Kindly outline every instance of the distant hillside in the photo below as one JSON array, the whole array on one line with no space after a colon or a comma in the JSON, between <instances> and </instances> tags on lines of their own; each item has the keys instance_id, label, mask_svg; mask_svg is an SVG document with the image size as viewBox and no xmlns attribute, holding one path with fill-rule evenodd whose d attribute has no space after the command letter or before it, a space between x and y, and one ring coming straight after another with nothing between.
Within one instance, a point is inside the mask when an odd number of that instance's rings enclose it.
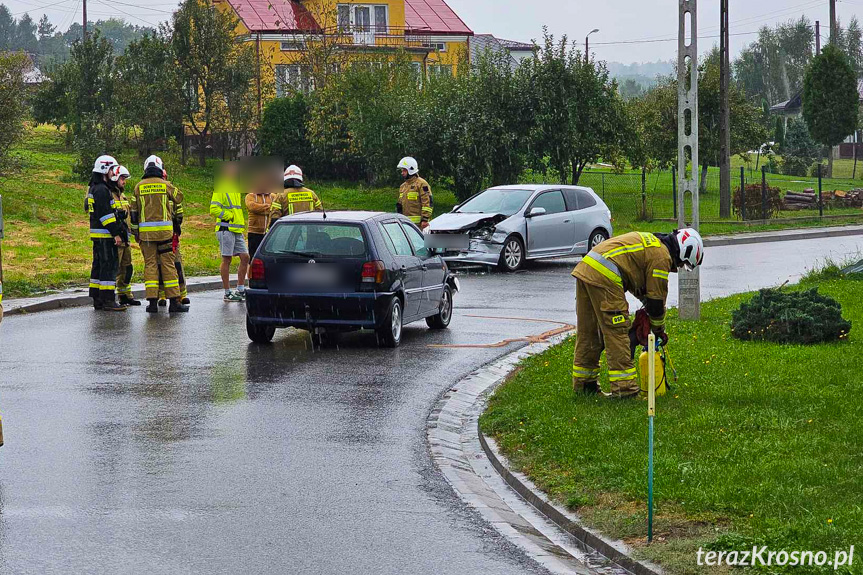
<instances>
[{"instance_id":1,"label":"distant hillside","mask_svg":"<svg viewBox=\"0 0 863 575\"><path fill-rule=\"evenodd\" d=\"M668 75L673 73L675 64L674 60L625 64L618 62L606 62L610 75L616 77L621 84L624 80L631 79L645 88L654 84L657 76L662 75Z\"/></svg>"}]
</instances>

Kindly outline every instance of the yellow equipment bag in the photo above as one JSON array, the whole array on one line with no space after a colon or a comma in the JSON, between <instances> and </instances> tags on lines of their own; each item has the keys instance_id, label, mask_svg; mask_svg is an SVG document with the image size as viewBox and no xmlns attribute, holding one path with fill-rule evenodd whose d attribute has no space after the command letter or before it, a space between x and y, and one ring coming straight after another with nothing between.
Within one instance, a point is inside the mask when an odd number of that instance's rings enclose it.
<instances>
[{"instance_id":1,"label":"yellow equipment bag","mask_svg":"<svg viewBox=\"0 0 863 575\"><path fill-rule=\"evenodd\" d=\"M656 396L661 396L666 394L668 386L664 357L659 351L655 351L655 392ZM649 370L648 366L649 358L648 352L644 351L640 354L639 363L640 385L640 396L646 398L648 394L649 384Z\"/></svg>"}]
</instances>

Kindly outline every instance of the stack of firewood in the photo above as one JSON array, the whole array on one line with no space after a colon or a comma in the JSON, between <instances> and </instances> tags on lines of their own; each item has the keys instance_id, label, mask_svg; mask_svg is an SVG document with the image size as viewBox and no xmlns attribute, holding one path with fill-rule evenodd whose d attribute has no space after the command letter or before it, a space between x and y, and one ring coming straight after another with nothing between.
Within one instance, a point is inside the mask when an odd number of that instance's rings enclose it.
<instances>
[{"instance_id":1,"label":"stack of firewood","mask_svg":"<svg viewBox=\"0 0 863 575\"><path fill-rule=\"evenodd\" d=\"M838 207L863 207L863 189L855 189L848 191L837 190L829 195L831 195L829 202L832 205ZM828 203L827 192L824 192L824 202Z\"/></svg>"},{"instance_id":2,"label":"stack of firewood","mask_svg":"<svg viewBox=\"0 0 863 575\"><path fill-rule=\"evenodd\" d=\"M818 206L818 197L816 193L813 189L810 188L800 192L787 191L783 199L783 210L793 210L816 209Z\"/></svg>"}]
</instances>

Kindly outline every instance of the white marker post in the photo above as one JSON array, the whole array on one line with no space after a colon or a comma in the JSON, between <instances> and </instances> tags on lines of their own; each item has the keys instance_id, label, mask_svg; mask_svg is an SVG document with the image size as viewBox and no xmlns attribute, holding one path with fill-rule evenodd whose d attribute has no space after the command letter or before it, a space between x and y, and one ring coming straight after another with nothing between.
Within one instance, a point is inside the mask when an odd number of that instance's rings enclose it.
<instances>
[{"instance_id":1,"label":"white marker post","mask_svg":"<svg viewBox=\"0 0 863 575\"><path fill-rule=\"evenodd\" d=\"M655 375L655 361L656 339L654 334L650 333L648 337L648 368L649 372L648 381L648 409L649 431L648 474L648 543L652 542L653 534L653 473L654 429L655 407L655 394L656 390Z\"/></svg>"}]
</instances>

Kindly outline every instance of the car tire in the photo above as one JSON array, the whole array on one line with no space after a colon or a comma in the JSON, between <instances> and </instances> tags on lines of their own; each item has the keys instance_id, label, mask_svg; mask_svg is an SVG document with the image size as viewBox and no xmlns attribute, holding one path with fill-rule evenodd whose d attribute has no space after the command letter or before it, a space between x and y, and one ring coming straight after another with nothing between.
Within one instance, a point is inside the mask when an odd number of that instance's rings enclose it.
<instances>
[{"instance_id":1,"label":"car tire","mask_svg":"<svg viewBox=\"0 0 863 575\"><path fill-rule=\"evenodd\" d=\"M386 316L381 326L376 330L379 346L390 348L394 348L400 346L403 326L403 310L402 303L399 297L394 296L390 302Z\"/></svg>"},{"instance_id":2,"label":"car tire","mask_svg":"<svg viewBox=\"0 0 863 575\"><path fill-rule=\"evenodd\" d=\"M588 250L592 250L594 248L600 243L609 239L608 233L604 229L598 228L592 231L588 239Z\"/></svg>"},{"instance_id":3,"label":"car tire","mask_svg":"<svg viewBox=\"0 0 863 575\"><path fill-rule=\"evenodd\" d=\"M452 290L450 286L445 285L438 314L426 318L426 322L429 328L434 329L446 329L449 325L452 317L453 303Z\"/></svg>"},{"instance_id":4,"label":"car tire","mask_svg":"<svg viewBox=\"0 0 863 575\"><path fill-rule=\"evenodd\" d=\"M249 316L246 316L246 327L248 336L252 342L263 344L271 342L274 336L276 328L274 326L260 325L255 324L250 320Z\"/></svg>"},{"instance_id":5,"label":"car tire","mask_svg":"<svg viewBox=\"0 0 863 575\"><path fill-rule=\"evenodd\" d=\"M334 347L338 344L339 338L338 332L322 332L315 336L317 340L320 347Z\"/></svg>"},{"instance_id":6,"label":"car tire","mask_svg":"<svg viewBox=\"0 0 863 575\"><path fill-rule=\"evenodd\" d=\"M500 257L499 266L502 270L509 272L515 272L522 268L524 264L525 256L524 244L520 238L514 234L506 238Z\"/></svg>"}]
</instances>

